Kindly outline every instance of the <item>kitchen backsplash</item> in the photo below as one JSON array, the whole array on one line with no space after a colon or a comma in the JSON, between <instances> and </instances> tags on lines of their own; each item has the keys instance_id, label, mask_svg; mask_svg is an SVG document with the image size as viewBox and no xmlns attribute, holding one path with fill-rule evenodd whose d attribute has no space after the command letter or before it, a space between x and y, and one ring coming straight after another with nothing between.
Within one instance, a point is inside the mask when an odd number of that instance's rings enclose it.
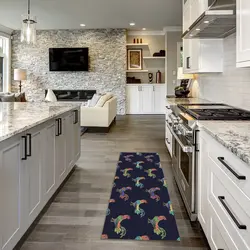
<instances>
[{"instance_id":1,"label":"kitchen backsplash","mask_svg":"<svg viewBox=\"0 0 250 250\"><path fill-rule=\"evenodd\" d=\"M125 29L103 29L99 30L49 30L37 32L37 44L34 46L29 46L20 42L20 32L15 32L12 42L12 72L14 68L22 68L27 69L28 75L28 80L23 83L23 90L25 91L29 101L39 101L44 100L45 90L49 88L62 90L81 89L95 89L99 92L111 92L117 96L118 100L118 114L125 114L126 84L126 33ZM89 47L89 55L90 59L89 72L49 72L49 49L54 47ZM18 82L12 81L12 90L15 91L18 86Z\"/></svg>"},{"instance_id":2,"label":"kitchen backsplash","mask_svg":"<svg viewBox=\"0 0 250 250\"><path fill-rule=\"evenodd\" d=\"M224 39L224 72L216 74L203 74L199 75L197 81L194 81L192 92L194 97L198 97L202 98L207 99L214 102L220 102L224 103L241 108L250 110L250 68L236 68L236 35L234 34Z\"/></svg>"}]
</instances>

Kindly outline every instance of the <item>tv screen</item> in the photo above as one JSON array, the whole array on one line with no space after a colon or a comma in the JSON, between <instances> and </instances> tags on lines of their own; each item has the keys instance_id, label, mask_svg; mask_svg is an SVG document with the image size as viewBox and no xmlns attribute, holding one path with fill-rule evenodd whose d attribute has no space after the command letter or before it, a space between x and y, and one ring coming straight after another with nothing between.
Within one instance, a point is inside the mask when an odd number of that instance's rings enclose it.
<instances>
[{"instance_id":1,"label":"tv screen","mask_svg":"<svg viewBox=\"0 0 250 250\"><path fill-rule=\"evenodd\" d=\"M88 48L50 48L49 51L49 59L50 71L88 71Z\"/></svg>"}]
</instances>

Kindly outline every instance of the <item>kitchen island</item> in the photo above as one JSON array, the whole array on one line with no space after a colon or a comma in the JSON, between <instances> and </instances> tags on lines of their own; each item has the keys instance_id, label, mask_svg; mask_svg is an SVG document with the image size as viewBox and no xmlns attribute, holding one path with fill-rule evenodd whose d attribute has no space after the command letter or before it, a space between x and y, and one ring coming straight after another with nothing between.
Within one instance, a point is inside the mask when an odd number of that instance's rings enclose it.
<instances>
[{"instance_id":1,"label":"kitchen island","mask_svg":"<svg viewBox=\"0 0 250 250\"><path fill-rule=\"evenodd\" d=\"M0 250L6 250L13 249L43 208L72 170L80 156L80 105L53 103L0 103L0 212Z\"/></svg>"}]
</instances>

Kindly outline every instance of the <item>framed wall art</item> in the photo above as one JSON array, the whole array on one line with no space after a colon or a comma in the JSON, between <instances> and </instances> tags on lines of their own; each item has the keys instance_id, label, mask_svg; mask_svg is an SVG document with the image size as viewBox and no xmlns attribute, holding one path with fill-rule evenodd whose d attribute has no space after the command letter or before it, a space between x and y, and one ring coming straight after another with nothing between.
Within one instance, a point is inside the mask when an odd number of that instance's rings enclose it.
<instances>
[{"instance_id":1,"label":"framed wall art","mask_svg":"<svg viewBox=\"0 0 250 250\"><path fill-rule=\"evenodd\" d=\"M128 65L127 66L128 70L142 70L143 68L143 62L142 53L142 49L128 49L127 52L127 61Z\"/></svg>"}]
</instances>

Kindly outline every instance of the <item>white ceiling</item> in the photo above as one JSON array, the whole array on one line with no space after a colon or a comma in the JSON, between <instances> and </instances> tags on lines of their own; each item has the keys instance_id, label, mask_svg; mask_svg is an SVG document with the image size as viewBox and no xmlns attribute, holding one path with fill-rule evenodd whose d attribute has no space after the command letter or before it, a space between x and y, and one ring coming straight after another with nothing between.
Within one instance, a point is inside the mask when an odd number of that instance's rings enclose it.
<instances>
[{"instance_id":1,"label":"white ceiling","mask_svg":"<svg viewBox=\"0 0 250 250\"><path fill-rule=\"evenodd\" d=\"M31 0L31 14L37 16L38 24L38 29L80 29L80 23L86 24L86 29L107 28L131 28L128 23L132 22L136 23L135 29L140 29L144 27L151 30L157 30L162 29L167 26L180 26L182 22L182 17L181 13L182 9L182 0ZM27 13L27 0L0 0L0 24L15 30L21 28L21 15Z\"/></svg>"}]
</instances>

